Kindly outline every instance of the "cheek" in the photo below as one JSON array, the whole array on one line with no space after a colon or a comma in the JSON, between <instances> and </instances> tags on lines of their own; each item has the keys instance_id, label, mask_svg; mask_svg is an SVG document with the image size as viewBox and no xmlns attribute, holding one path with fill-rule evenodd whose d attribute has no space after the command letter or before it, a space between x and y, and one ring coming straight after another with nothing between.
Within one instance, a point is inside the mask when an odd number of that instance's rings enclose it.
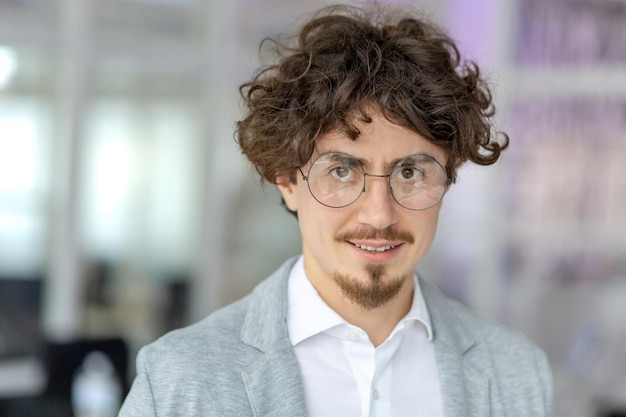
<instances>
[{"instance_id":1,"label":"cheek","mask_svg":"<svg viewBox=\"0 0 626 417\"><path fill-rule=\"evenodd\" d=\"M298 216L303 243L316 251L332 250L332 245L335 237L345 223L345 214L342 209L335 209L326 207L320 204L311 197L310 199L300 200L300 208Z\"/></svg>"},{"instance_id":2,"label":"cheek","mask_svg":"<svg viewBox=\"0 0 626 417\"><path fill-rule=\"evenodd\" d=\"M439 210L438 208L434 208L425 212L417 212L418 215L409 220L413 223L412 232L417 242L420 242L420 246L424 246L428 247L432 242L436 233L438 222Z\"/></svg>"},{"instance_id":3,"label":"cheek","mask_svg":"<svg viewBox=\"0 0 626 417\"><path fill-rule=\"evenodd\" d=\"M319 229L326 226L324 218L320 213L324 207L317 203L310 194L305 184L301 184L296 191L296 196L298 207L298 216L302 237L304 241L308 241L312 239L316 239L316 234L319 233Z\"/></svg>"},{"instance_id":4,"label":"cheek","mask_svg":"<svg viewBox=\"0 0 626 417\"><path fill-rule=\"evenodd\" d=\"M302 209L299 213L299 217L303 234L303 238L319 240L328 238L327 235L332 233L332 231L335 227L335 213L329 212L329 209L321 205L315 201L314 201L302 206Z\"/></svg>"}]
</instances>

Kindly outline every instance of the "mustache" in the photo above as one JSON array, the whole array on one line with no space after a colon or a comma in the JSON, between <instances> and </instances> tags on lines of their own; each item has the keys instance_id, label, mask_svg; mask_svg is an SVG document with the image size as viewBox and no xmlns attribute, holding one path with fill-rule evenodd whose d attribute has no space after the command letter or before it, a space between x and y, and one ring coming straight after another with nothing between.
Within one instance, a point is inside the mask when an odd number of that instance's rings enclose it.
<instances>
[{"instance_id":1,"label":"mustache","mask_svg":"<svg viewBox=\"0 0 626 417\"><path fill-rule=\"evenodd\" d=\"M414 243L414 238L412 234L394 229L389 227L384 229L364 228L351 231L341 232L335 236L335 241L338 241L372 239L396 241L403 241L409 243Z\"/></svg>"}]
</instances>

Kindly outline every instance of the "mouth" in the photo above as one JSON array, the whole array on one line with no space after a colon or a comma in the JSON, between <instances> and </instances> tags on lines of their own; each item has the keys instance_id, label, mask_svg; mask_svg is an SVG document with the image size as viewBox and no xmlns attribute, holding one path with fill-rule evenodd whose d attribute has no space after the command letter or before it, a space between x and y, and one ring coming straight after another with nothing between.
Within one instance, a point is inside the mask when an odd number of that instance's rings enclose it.
<instances>
[{"instance_id":1,"label":"mouth","mask_svg":"<svg viewBox=\"0 0 626 417\"><path fill-rule=\"evenodd\" d=\"M349 231L338 234L335 238L336 241L349 246L354 254L360 259L370 263L385 263L390 262L405 252L402 248L404 248L406 244L410 245L414 243L414 238L410 233L404 232L389 228L385 229L371 229L363 228L358 230Z\"/></svg>"},{"instance_id":2,"label":"mouth","mask_svg":"<svg viewBox=\"0 0 626 417\"><path fill-rule=\"evenodd\" d=\"M356 247L363 250L370 252L385 252L389 250L393 249L400 245L401 244L395 244L377 247L349 242L351 243Z\"/></svg>"},{"instance_id":3,"label":"mouth","mask_svg":"<svg viewBox=\"0 0 626 417\"><path fill-rule=\"evenodd\" d=\"M393 259L399 254L400 249L405 242L401 241L351 241L349 240L345 242L350 244L352 248L356 251L357 255L367 262L380 263L390 262Z\"/></svg>"}]
</instances>

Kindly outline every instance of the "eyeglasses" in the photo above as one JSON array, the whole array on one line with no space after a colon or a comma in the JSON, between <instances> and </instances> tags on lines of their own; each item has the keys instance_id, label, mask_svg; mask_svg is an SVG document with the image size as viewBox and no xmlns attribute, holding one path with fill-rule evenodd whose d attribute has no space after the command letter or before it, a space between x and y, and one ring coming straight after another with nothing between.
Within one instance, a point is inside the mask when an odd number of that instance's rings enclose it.
<instances>
[{"instance_id":1,"label":"eyeglasses","mask_svg":"<svg viewBox=\"0 0 626 417\"><path fill-rule=\"evenodd\" d=\"M303 181L307 181L310 192L315 199L322 205L333 208L341 208L353 204L366 190L366 177L387 178L389 191L395 201L404 208L411 210L425 210L434 206L439 202L445 193L447 187L452 181L448 178L445 170L441 164L432 157L424 154L411 155L397 162L389 175L376 175L365 172L359 160L348 154L337 152L330 152L320 155L311 165L306 176L300 168Z\"/></svg>"}]
</instances>

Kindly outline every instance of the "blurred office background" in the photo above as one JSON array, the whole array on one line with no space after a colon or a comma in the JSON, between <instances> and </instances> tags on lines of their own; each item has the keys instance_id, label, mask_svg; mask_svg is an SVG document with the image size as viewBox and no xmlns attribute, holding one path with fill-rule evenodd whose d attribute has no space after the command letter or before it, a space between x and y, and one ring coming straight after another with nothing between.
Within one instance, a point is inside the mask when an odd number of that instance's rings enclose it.
<instances>
[{"instance_id":1,"label":"blurred office background","mask_svg":"<svg viewBox=\"0 0 626 417\"><path fill-rule=\"evenodd\" d=\"M240 112L237 88L258 68L258 43L262 38L295 29L301 16L329 2L276 0L0 0L0 416L71 415L72 388L76 415L85 404L115 407L133 376L136 350L170 329L187 324L244 295L282 261L300 250L297 223L281 207L274 187L262 188L233 143L233 128ZM419 271L447 292L491 318L520 329L547 351L555 376L557 417L617 416L626 413L626 80L626 0L417 0L407 3L417 5L458 39L464 54L480 63L495 89L498 107L497 127L511 135L511 147L494 167L463 167L459 181L446 196L438 238Z\"/></svg>"}]
</instances>

